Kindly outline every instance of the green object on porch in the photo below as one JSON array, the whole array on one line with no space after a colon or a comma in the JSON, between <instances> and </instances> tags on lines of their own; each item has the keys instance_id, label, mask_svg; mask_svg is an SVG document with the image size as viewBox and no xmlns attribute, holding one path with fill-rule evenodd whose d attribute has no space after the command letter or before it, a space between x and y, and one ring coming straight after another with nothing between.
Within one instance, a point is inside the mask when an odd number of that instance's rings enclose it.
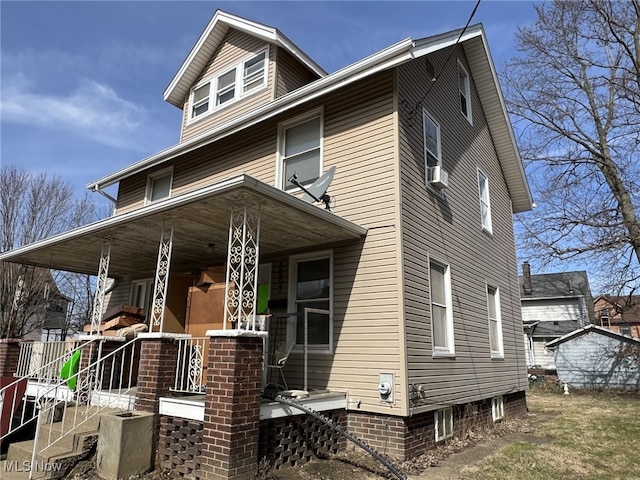
<instances>
[{"instance_id":1,"label":"green object on porch","mask_svg":"<svg viewBox=\"0 0 640 480\"><path fill-rule=\"evenodd\" d=\"M268 307L270 284L258 285L258 297L257 308L256 310L257 314L262 314L266 312Z\"/></svg>"},{"instance_id":2,"label":"green object on porch","mask_svg":"<svg viewBox=\"0 0 640 480\"><path fill-rule=\"evenodd\" d=\"M76 389L77 379L77 375L79 368L80 359L81 353L78 349L63 365L60 372L60 377L65 380L69 388L73 391Z\"/></svg>"}]
</instances>

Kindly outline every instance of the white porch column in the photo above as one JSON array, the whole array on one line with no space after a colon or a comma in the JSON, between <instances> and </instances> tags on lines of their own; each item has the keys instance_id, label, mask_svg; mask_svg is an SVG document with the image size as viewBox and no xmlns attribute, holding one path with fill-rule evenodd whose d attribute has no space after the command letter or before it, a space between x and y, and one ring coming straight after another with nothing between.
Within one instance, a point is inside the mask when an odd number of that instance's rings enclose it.
<instances>
[{"instance_id":1,"label":"white porch column","mask_svg":"<svg viewBox=\"0 0 640 480\"><path fill-rule=\"evenodd\" d=\"M255 330L255 318L257 298L259 251L260 217L260 204L245 202L244 204L234 205L231 212L227 260L224 323L224 329L232 328L250 330Z\"/></svg>"},{"instance_id":2,"label":"white porch column","mask_svg":"<svg viewBox=\"0 0 640 480\"><path fill-rule=\"evenodd\" d=\"M107 236L103 241L96 288L91 319L91 328L90 333L91 335L98 334L101 321L104 304L104 300L107 287L108 273L110 258L111 238Z\"/></svg>"},{"instance_id":3,"label":"white porch column","mask_svg":"<svg viewBox=\"0 0 640 480\"><path fill-rule=\"evenodd\" d=\"M163 325L169 277L172 248L173 226L163 226L159 247L153 295L151 305L150 330L157 328L161 333L163 330Z\"/></svg>"}]
</instances>

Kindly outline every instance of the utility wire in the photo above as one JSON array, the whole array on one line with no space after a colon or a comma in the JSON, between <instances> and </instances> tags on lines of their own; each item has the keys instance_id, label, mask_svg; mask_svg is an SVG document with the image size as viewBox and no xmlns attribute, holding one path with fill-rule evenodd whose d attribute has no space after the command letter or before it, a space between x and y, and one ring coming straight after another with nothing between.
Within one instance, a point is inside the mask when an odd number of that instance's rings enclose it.
<instances>
[{"instance_id":1,"label":"utility wire","mask_svg":"<svg viewBox=\"0 0 640 480\"><path fill-rule=\"evenodd\" d=\"M481 0L477 0L477 1L465 25L454 44L451 48L448 56L443 66L438 73L433 79L427 90L420 100L419 100L409 112L409 118L412 118L419 106L421 106L424 101L429 94L433 86L439 78L444 71L446 66L451 58L456 48L471 22L480 4Z\"/></svg>"}]
</instances>

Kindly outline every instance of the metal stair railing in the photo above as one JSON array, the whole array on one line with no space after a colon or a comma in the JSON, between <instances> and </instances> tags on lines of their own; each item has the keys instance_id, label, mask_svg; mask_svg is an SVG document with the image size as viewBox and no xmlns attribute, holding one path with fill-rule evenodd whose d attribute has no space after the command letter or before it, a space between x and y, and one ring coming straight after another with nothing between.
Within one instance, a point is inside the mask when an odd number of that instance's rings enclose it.
<instances>
[{"instance_id":1,"label":"metal stair railing","mask_svg":"<svg viewBox=\"0 0 640 480\"><path fill-rule=\"evenodd\" d=\"M21 343L18 364L15 374L16 377L28 376L30 380L47 383L58 379L60 369L64 363L76 349L85 342L82 340L73 340L46 342L41 341L25 342Z\"/></svg>"},{"instance_id":2,"label":"metal stair railing","mask_svg":"<svg viewBox=\"0 0 640 480\"><path fill-rule=\"evenodd\" d=\"M8 430L0 436L0 442L15 432L38 418L35 410L31 414L28 412L27 397L28 382L31 380L51 379L51 371L55 368L64 364L75 352L79 351L99 339L90 339L66 351L61 355L35 369L29 369L30 362L31 350L21 348L19 360L19 367L16 373L16 379L0 389L0 406L6 402L11 402L11 408L3 410L11 412L8 424ZM21 389L21 383L26 385L24 393L20 394ZM69 396L70 392L64 392L65 396ZM42 390L42 386L39 386L38 391ZM19 368L21 364L24 368Z\"/></svg>"},{"instance_id":3,"label":"metal stair railing","mask_svg":"<svg viewBox=\"0 0 640 480\"><path fill-rule=\"evenodd\" d=\"M42 453L47 449L75 431L80 426L84 424L108 408L116 408L126 412L134 409L129 401L124 408L119 402L122 395L128 395L136 388L134 374L136 346L137 336L131 340L127 341L110 353L103 355L103 341L97 344L97 359L85 366L67 380L62 380L49 388L36 400L36 410L39 411L33 448L31 465L35 465L37 455ZM77 385L75 394L76 404L72 416L68 418L65 400L58 399L58 390L63 388L71 380L75 380ZM63 427L56 431L53 426L59 421ZM96 345L91 345L89 359L93 357L93 349ZM101 404L105 396L107 401Z\"/></svg>"}]
</instances>

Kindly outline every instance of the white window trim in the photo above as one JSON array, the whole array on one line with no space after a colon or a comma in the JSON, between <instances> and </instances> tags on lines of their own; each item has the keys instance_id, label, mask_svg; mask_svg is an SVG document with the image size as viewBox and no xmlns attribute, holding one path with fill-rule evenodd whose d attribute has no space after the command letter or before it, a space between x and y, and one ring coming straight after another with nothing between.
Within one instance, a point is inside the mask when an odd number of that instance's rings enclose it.
<instances>
[{"instance_id":1,"label":"white window trim","mask_svg":"<svg viewBox=\"0 0 640 480\"><path fill-rule=\"evenodd\" d=\"M145 194L145 205L147 205L161 201L171 197L173 189L173 167L169 167L150 174L147 177L147 182ZM165 176L170 176L170 182L169 191L167 196L152 202L151 197L152 197L153 183L155 180Z\"/></svg>"},{"instance_id":2,"label":"white window trim","mask_svg":"<svg viewBox=\"0 0 640 480\"><path fill-rule=\"evenodd\" d=\"M284 171L285 131L290 128L315 118L319 116L320 122L320 145L319 176L323 173L324 141L324 112L323 108L317 108L306 113L280 123L278 126L278 136L276 157L275 182L275 187L284 191L286 187L286 183L288 179L284 178ZM301 190L298 188L288 190L288 193L295 193Z\"/></svg>"},{"instance_id":3,"label":"white window trim","mask_svg":"<svg viewBox=\"0 0 640 480\"><path fill-rule=\"evenodd\" d=\"M191 89L189 97L187 119L187 125L198 121L208 116L213 113L261 91L268 87L268 75L270 59L269 52L269 47L268 45L245 57L235 64L229 66L223 70L216 71L213 75L207 77L200 82ZM265 63L263 75L263 84L244 93L244 63L265 52ZM220 77L236 68L235 81L235 93L233 99L220 105L216 105L218 89L217 84ZM210 83L208 111L193 118L194 91L208 83Z\"/></svg>"},{"instance_id":4,"label":"white window trim","mask_svg":"<svg viewBox=\"0 0 640 480\"><path fill-rule=\"evenodd\" d=\"M471 94L471 78L467 70L458 59L457 63L458 69L458 81L459 93L465 96L467 110L467 114L463 113L461 106L459 107L462 114L472 126L473 124L472 117ZM460 71L463 72L467 79L464 92L460 90Z\"/></svg>"},{"instance_id":5,"label":"white window trim","mask_svg":"<svg viewBox=\"0 0 640 480\"><path fill-rule=\"evenodd\" d=\"M437 410L434 413L435 435L435 441L439 442L449 438L453 438L453 414L451 406L443 409ZM439 435L440 417L444 420L446 419L446 414L447 410L449 413L449 422L445 423L444 435Z\"/></svg>"},{"instance_id":6,"label":"white window trim","mask_svg":"<svg viewBox=\"0 0 640 480\"><path fill-rule=\"evenodd\" d=\"M432 257L429 260L429 306L431 318L432 357L455 357L455 344L452 305L452 293L451 284L450 265L447 263ZM431 264L434 263L445 268L445 290L446 312L446 321L447 347L438 347L434 345L433 318L433 303L431 299L432 295L431 272Z\"/></svg>"},{"instance_id":7,"label":"white window trim","mask_svg":"<svg viewBox=\"0 0 640 480\"><path fill-rule=\"evenodd\" d=\"M486 173L479 169L477 171L479 202L480 210L480 214L482 229L488 233L492 235L492 216L490 196L490 186L489 177ZM487 225L485 225L483 213L483 208L485 205L485 200L482 195L482 191L480 185L481 175L484 180L486 195Z\"/></svg>"},{"instance_id":8,"label":"white window trim","mask_svg":"<svg viewBox=\"0 0 640 480\"><path fill-rule=\"evenodd\" d=\"M144 310L145 319L149 319L149 314L148 309L150 302L151 297L153 296L154 282L154 278L146 278L144 279L139 279L131 281L129 305L138 306L135 301L135 293L137 286L141 285L143 288L143 294L144 298L143 300L144 306L140 307Z\"/></svg>"},{"instance_id":9,"label":"white window trim","mask_svg":"<svg viewBox=\"0 0 640 480\"><path fill-rule=\"evenodd\" d=\"M504 419L504 401L503 396L498 396L493 398L492 399L492 418L494 422Z\"/></svg>"},{"instance_id":10,"label":"white window trim","mask_svg":"<svg viewBox=\"0 0 640 480\"><path fill-rule=\"evenodd\" d=\"M439 122L425 109L423 109L423 144L424 154L425 176L426 174L426 170L428 167L427 157L429 153L436 158L437 165L442 166L442 153L441 132L441 128ZM437 154L430 151L427 147L427 143L426 120L427 118L434 123L437 129L437 140L438 150Z\"/></svg>"},{"instance_id":11,"label":"white window trim","mask_svg":"<svg viewBox=\"0 0 640 480\"><path fill-rule=\"evenodd\" d=\"M313 353L319 353L332 354L334 350L334 327L333 323L334 316L333 312L334 290L334 259L332 250L322 251L289 256L289 265L288 312L297 312L296 302L297 269L293 267L300 261L309 261L329 258L329 345L308 345L308 352ZM288 319L287 332L287 343L294 344L293 351L299 352L303 352L303 345L296 344L296 339L297 317L294 316Z\"/></svg>"},{"instance_id":12,"label":"white window trim","mask_svg":"<svg viewBox=\"0 0 640 480\"><path fill-rule=\"evenodd\" d=\"M491 358L501 359L504 358L503 338L500 302L500 288L489 283L486 285L487 299L487 311L489 330L489 342L491 348L491 319L489 316L489 288L494 289L495 293L494 297L495 301L496 323L497 332L498 350L491 349Z\"/></svg>"}]
</instances>

